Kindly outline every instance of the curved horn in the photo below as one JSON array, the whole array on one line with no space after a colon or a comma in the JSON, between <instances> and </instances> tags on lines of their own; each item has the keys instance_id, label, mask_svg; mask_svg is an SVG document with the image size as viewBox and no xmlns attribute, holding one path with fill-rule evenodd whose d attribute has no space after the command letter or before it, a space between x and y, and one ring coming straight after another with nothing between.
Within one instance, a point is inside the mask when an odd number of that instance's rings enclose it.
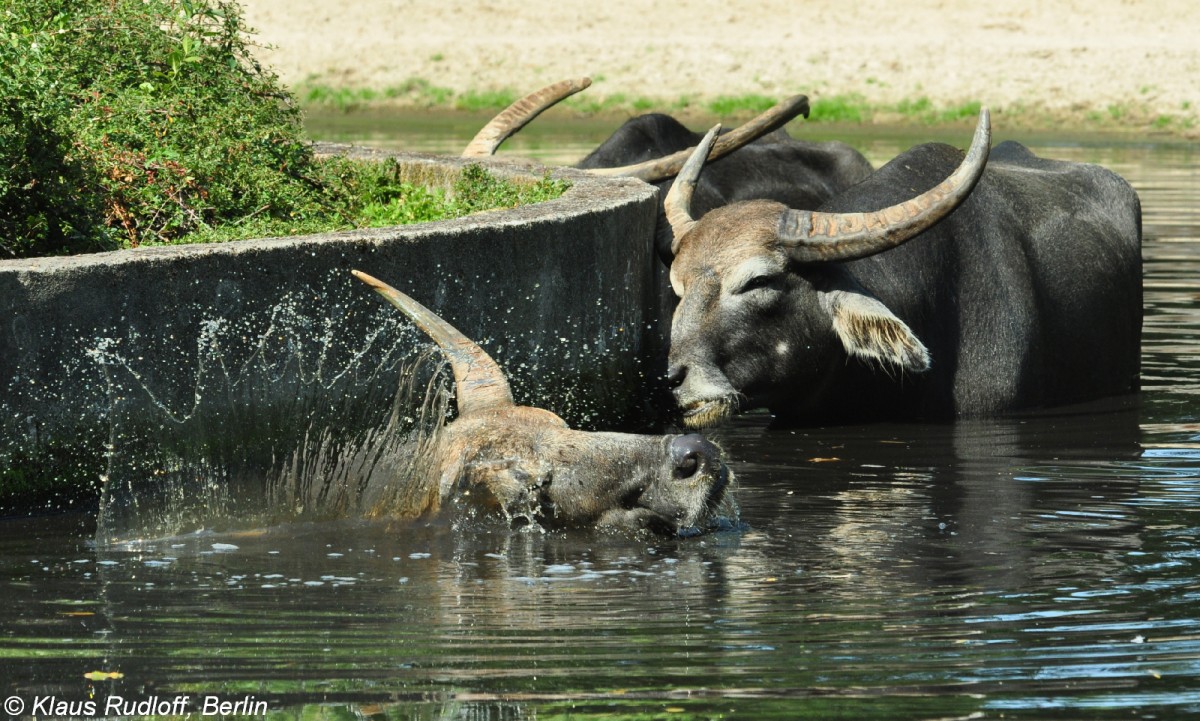
<instances>
[{"instance_id":1,"label":"curved horn","mask_svg":"<svg viewBox=\"0 0 1200 721\"><path fill-rule=\"evenodd\" d=\"M971 145L959 167L942 182L925 193L897 205L871 212L853 213L827 213L787 209L781 214L778 233L780 242L788 249L789 257L798 262L820 262L852 260L869 256L900 245L935 224L955 209L970 193L981 176L989 154L990 134L990 116L987 108L982 108Z\"/></svg>"},{"instance_id":2,"label":"curved horn","mask_svg":"<svg viewBox=\"0 0 1200 721\"><path fill-rule=\"evenodd\" d=\"M399 309L437 344L449 360L456 381L458 414L464 416L486 410L514 405L509 384L503 371L485 351L455 328L415 300L378 279L353 269L352 274L369 285L387 300Z\"/></svg>"},{"instance_id":3,"label":"curved horn","mask_svg":"<svg viewBox=\"0 0 1200 721\"><path fill-rule=\"evenodd\" d=\"M680 240L694 225L696 221L691 214L691 201L699 176L714 140L722 127L718 123L704 137L679 172L664 200L664 210L671 232L671 254L677 254Z\"/></svg>"},{"instance_id":4,"label":"curved horn","mask_svg":"<svg viewBox=\"0 0 1200 721\"><path fill-rule=\"evenodd\" d=\"M807 95L797 95L782 101L758 116L721 137L711 151L707 160L714 161L783 126L798 115L808 118L809 106ZM668 178L679 173L686 160L693 154L695 148L689 148L666 156L636 164L610 168L596 168L586 170L590 174L607 176L634 177L651 183Z\"/></svg>"},{"instance_id":5,"label":"curved horn","mask_svg":"<svg viewBox=\"0 0 1200 721\"><path fill-rule=\"evenodd\" d=\"M590 78L585 77L558 82L534 92L514 102L498 114L480 130L462 153L462 157L485 157L493 155L503 141L518 131L544 111L568 97L589 87L592 82Z\"/></svg>"}]
</instances>

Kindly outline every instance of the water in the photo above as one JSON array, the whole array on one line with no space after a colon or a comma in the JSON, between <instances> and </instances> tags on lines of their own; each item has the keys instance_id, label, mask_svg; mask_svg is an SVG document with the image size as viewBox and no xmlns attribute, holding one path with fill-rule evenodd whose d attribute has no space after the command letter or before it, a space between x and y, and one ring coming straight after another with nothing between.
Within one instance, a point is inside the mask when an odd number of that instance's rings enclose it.
<instances>
[{"instance_id":1,"label":"water","mask_svg":"<svg viewBox=\"0 0 1200 721\"><path fill-rule=\"evenodd\" d=\"M494 525L326 520L97 548L91 518L66 516L0 522L0 656L5 676L0 695L31 703L171 699L261 702L280 717L468 719L631 718L1175 718L1200 713L1200 210L1200 155L1193 144L1032 138L1029 143L1045 155L1103 163L1129 178L1142 196L1145 218L1146 296L1143 392L1138 399L1062 410L1049 415L943 425L877 425L773 431L762 416L744 418L720 436L739 478L738 498L748 530L677 541L577 533L512 532ZM551 124L542 157L571 162L599 139L592 130L572 137L569 124ZM848 137L878 164L916 140L912 135L858 132ZM468 139L473 130L450 127L417 137L417 149L445 151ZM119 672L122 678L84 678L90 672Z\"/></svg>"}]
</instances>

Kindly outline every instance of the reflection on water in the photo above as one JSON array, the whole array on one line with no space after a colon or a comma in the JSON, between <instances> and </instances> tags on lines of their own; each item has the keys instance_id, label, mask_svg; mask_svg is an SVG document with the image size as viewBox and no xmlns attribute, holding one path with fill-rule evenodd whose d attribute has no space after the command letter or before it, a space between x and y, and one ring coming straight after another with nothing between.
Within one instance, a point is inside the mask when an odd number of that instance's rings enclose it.
<instances>
[{"instance_id":1,"label":"reflection on water","mask_svg":"<svg viewBox=\"0 0 1200 721\"><path fill-rule=\"evenodd\" d=\"M7 602L0 614L0 656L5 659L5 695L87 698L89 694L252 694L291 715L474 719L718 717L769 718L1169 718L1200 712L1200 349L1200 186L1195 148L1183 144L1034 142L1045 155L1105 163L1130 179L1142 196L1145 217L1146 297L1144 392L1139 398L1008 419L939 425L876 425L790 430L771 429L765 416L746 417L720 435L739 477L738 499L750 530L671 542L603 535L515 532L483 522L294 521L258 530L189 533L158 541L95 547L89 520L70 516L0 523L0 584ZM878 164L911 142L909 138L870 139L852 138ZM85 672L120 670L122 679L90 682Z\"/></svg>"}]
</instances>

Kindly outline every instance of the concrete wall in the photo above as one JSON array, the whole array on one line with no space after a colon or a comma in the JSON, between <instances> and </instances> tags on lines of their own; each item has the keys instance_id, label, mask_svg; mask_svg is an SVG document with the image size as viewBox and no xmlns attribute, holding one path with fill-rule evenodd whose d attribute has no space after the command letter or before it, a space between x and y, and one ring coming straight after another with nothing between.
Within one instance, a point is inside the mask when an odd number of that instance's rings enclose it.
<instances>
[{"instance_id":1,"label":"concrete wall","mask_svg":"<svg viewBox=\"0 0 1200 721\"><path fill-rule=\"evenodd\" d=\"M661 279L651 247L656 216L655 189L637 181L593 178L567 169L553 172L575 184L562 198L541 204L422 225L211 245L139 249L86 256L0 262L0 462L7 463L0 498L42 491L46 481L75 487L105 473L104 447L155 442L154 430L184 423L202 406L272 406L285 415L299 393L331 396L318 402L342 403L358 386L396 386L401 366L381 360L424 343L393 310L347 272L353 267L378 276L426 304L487 349L510 373L518 401L550 408L578 427L628 428L646 422L646 379L658 351L655 327ZM448 183L465 163L456 160L394 153L412 179ZM492 164L493 171L512 178L539 178L545 170ZM145 418L135 436L113 419ZM227 433L248 433L247 427L228 428ZM210 421L221 431L221 412Z\"/></svg>"}]
</instances>

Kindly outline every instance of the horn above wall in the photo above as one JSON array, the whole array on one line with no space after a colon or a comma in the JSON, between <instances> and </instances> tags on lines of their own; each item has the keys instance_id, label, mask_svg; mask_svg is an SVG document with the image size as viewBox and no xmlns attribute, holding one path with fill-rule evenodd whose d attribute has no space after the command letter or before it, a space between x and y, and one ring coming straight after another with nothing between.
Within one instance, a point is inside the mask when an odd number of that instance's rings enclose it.
<instances>
[{"instance_id":1,"label":"horn above wall","mask_svg":"<svg viewBox=\"0 0 1200 721\"><path fill-rule=\"evenodd\" d=\"M547 109L591 85L591 78L564 80L545 87L518 100L499 113L480 130L462 153L462 158L487 157L493 155L502 143ZM707 159L714 161L785 125L797 116L809 117L810 107L807 95L795 95L780 102L749 121L721 137L711 149ZM584 171L594 175L613 177L633 177L648 182L656 182L676 175L696 148L688 148L669 155L634 164L609 168L594 168Z\"/></svg>"},{"instance_id":2,"label":"horn above wall","mask_svg":"<svg viewBox=\"0 0 1200 721\"><path fill-rule=\"evenodd\" d=\"M711 148L706 157L707 161L711 162L731 153L757 139L782 127L798 116L808 117L810 109L807 95L796 95L781 102L742 125L721 136ZM586 170L591 174L606 176L635 177L646 182L656 182L679 174L686 162L695 152L697 145L669 155L635 164L610 168L595 168Z\"/></svg>"},{"instance_id":3,"label":"horn above wall","mask_svg":"<svg viewBox=\"0 0 1200 721\"><path fill-rule=\"evenodd\" d=\"M561 81L545 87L514 102L485 125L463 151L462 157L467 158L492 156L503 142L547 109L567 98L589 87L592 81L589 77Z\"/></svg>"}]
</instances>

